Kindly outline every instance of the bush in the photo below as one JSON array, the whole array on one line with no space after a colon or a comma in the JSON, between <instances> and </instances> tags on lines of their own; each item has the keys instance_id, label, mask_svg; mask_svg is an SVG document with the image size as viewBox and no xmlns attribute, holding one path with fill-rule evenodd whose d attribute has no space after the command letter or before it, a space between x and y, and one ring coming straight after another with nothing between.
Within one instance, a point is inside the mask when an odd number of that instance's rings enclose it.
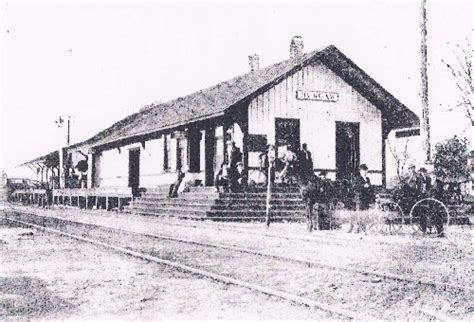
<instances>
[{"instance_id":1,"label":"bush","mask_svg":"<svg viewBox=\"0 0 474 322\"><path fill-rule=\"evenodd\" d=\"M469 154L467 139L466 138L460 139L456 136L442 143L437 144L435 148L434 163L434 173L444 181L463 181L469 178L470 173L469 172L468 162Z\"/></svg>"}]
</instances>

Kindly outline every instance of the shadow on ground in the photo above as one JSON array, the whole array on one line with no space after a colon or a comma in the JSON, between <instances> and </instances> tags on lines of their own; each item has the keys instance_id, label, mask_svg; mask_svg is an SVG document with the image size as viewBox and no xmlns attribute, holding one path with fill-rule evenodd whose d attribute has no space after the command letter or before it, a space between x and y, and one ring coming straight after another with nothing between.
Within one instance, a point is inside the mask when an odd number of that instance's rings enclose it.
<instances>
[{"instance_id":1,"label":"shadow on ground","mask_svg":"<svg viewBox=\"0 0 474 322\"><path fill-rule=\"evenodd\" d=\"M20 276L16 277L0 277L0 317L13 316L19 316L28 315L29 318L34 317L44 317L47 315L68 312L75 308L72 304L55 295L48 289L46 284L43 280L26 276Z\"/></svg>"}]
</instances>

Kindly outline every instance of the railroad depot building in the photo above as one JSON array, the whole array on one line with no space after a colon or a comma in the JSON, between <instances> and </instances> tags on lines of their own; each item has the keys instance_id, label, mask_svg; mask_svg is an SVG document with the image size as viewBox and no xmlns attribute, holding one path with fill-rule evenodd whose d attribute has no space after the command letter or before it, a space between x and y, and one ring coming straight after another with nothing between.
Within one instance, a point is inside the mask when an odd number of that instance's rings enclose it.
<instances>
[{"instance_id":1,"label":"railroad depot building","mask_svg":"<svg viewBox=\"0 0 474 322\"><path fill-rule=\"evenodd\" d=\"M242 152L244 167L249 173L249 179L258 170L260 153L264 151L267 144L273 144L280 152L290 145L297 148L305 142L312 153L315 171L327 170L330 178L345 178L362 163L367 164L372 182L377 185L385 185L385 141L391 130L420 126L418 117L374 80L334 46L329 46L320 50L304 53L301 37L294 37L291 42L289 59L265 68L259 68L257 55L249 56L251 71L216 85L168 102L149 106L123 119L86 141L64 148L58 169L76 166L80 161L87 162L87 188L103 188L130 187L134 192L141 188L151 188L174 183L179 169L186 172L185 180L208 186L213 185L216 172L227 159L227 145L233 141ZM29 164L40 164L47 156L33 160ZM61 183L67 186L67 170Z\"/></svg>"}]
</instances>

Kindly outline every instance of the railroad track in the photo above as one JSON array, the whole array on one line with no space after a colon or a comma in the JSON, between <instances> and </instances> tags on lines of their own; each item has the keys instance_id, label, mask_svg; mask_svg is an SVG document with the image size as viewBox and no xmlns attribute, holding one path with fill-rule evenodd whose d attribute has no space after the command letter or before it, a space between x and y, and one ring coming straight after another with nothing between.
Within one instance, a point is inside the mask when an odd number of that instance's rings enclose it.
<instances>
[{"instance_id":1,"label":"railroad track","mask_svg":"<svg viewBox=\"0 0 474 322\"><path fill-rule=\"evenodd\" d=\"M310 236L302 236L301 234L293 233L278 233L265 231L263 224L248 226L237 225L230 223L219 223L215 222L209 223L190 219L186 219L185 222L175 223L177 222L170 222L158 221L159 224L167 226L185 227L192 228L204 228L222 230L249 235L269 237L286 240L295 240L309 242L324 242L322 243L342 246L346 242L352 242L356 239L350 238L346 238L339 236L318 236L313 234ZM389 241L364 239L357 239L357 242L361 242L375 244L386 245L390 246L394 244L406 245L406 241L399 241L393 240ZM455 245L457 241L453 241L447 238L448 243ZM176 216L166 216L164 215L159 217L171 218L176 219ZM135 214L135 216L142 217L151 217L146 215L139 215ZM413 240L412 243L415 244L420 241Z\"/></svg>"},{"instance_id":2,"label":"railroad track","mask_svg":"<svg viewBox=\"0 0 474 322\"><path fill-rule=\"evenodd\" d=\"M113 229L113 230L142 236L155 239L165 240L199 246L227 250L254 255L280 261L301 264L307 267L314 267L337 271L374 277L401 282L411 283L417 285L422 285L442 290L446 290L451 289L466 292L474 292L473 287L451 283L439 282L427 279L420 279L409 276L372 270L342 266L330 264L304 259L288 256L282 256L266 252L238 246L215 243L207 243L193 240L158 234L153 234L130 230L126 230L114 227L62 219L55 217L45 216L41 216L37 214L23 213L41 218L43 221L48 218L56 218L67 222L101 228Z\"/></svg>"},{"instance_id":3,"label":"railroad track","mask_svg":"<svg viewBox=\"0 0 474 322\"><path fill-rule=\"evenodd\" d=\"M232 224L196 222L182 223L158 221L158 223L162 225L193 228L202 228L222 230L249 235L270 237L287 240L295 240L309 242L323 242L327 244L340 245L344 245L343 242L352 242L356 240L352 238L346 238L339 236L318 236L313 234L310 236L301 236L301 234L293 233L277 233L265 231L263 224L250 227L236 225ZM376 241L368 239L357 239L358 242L386 245L400 244L406 244L406 241L393 241L395 240L388 241L378 240ZM451 240L447 239L449 243L454 244Z\"/></svg>"},{"instance_id":4,"label":"railroad track","mask_svg":"<svg viewBox=\"0 0 474 322\"><path fill-rule=\"evenodd\" d=\"M129 247L125 247L106 242L102 240L93 238L85 237L84 234L79 235L66 232L60 229L55 229L27 221L24 218L20 219L11 218L5 215L5 220L11 223L15 223L42 231L59 235L95 245L100 246L130 256L159 264L165 265L193 274L211 279L222 283L231 284L249 289L253 291L286 300L312 308L319 309L340 317L358 320L379 320L369 315L357 312L311 299L307 297L297 295L269 287L235 278L225 275L205 270L157 256L149 252L136 251ZM126 233L138 234L138 233L107 227L53 218L57 220L56 224L61 225L60 221L67 224L87 226L92 226L116 230ZM51 216L46 219L52 219Z\"/></svg>"}]
</instances>

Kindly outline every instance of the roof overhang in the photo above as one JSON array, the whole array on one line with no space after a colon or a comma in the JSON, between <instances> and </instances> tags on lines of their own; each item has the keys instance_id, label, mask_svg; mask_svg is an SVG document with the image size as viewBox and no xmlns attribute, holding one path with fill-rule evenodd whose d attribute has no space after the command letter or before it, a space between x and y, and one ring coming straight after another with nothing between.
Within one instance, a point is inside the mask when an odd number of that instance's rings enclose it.
<instances>
[{"instance_id":1,"label":"roof overhang","mask_svg":"<svg viewBox=\"0 0 474 322\"><path fill-rule=\"evenodd\" d=\"M329 46L326 50L321 52L321 55L317 55L319 60L341 78L345 81L382 112L384 120L389 130L412 127L417 127L421 124L418 116L392 95L360 68L351 60L341 52L334 46Z\"/></svg>"},{"instance_id":2,"label":"roof overhang","mask_svg":"<svg viewBox=\"0 0 474 322\"><path fill-rule=\"evenodd\" d=\"M123 136L102 141L99 142L90 146L88 152L96 152L100 150L105 150L116 147L149 140L159 138L163 132L178 128L190 124L213 119L223 116L226 113L223 111L219 113L210 114L205 116L192 119L192 120L180 122L175 123L168 126L157 128L151 131L150 130Z\"/></svg>"},{"instance_id":3,"label":"roof overhang","mask_svg":"<svg viewBox=\"0 0 474 322\"><path fill-rule=\"evenodd\" d=\"M58 158L59 160L59 150L55 150L57 151L53 151L47 154L29 161L21 164L16 167L30 166L37 167L41 167L48 166L44 163L47 163L47 160L52 160L50 159Z\"/></svg>"}]
</instances>

